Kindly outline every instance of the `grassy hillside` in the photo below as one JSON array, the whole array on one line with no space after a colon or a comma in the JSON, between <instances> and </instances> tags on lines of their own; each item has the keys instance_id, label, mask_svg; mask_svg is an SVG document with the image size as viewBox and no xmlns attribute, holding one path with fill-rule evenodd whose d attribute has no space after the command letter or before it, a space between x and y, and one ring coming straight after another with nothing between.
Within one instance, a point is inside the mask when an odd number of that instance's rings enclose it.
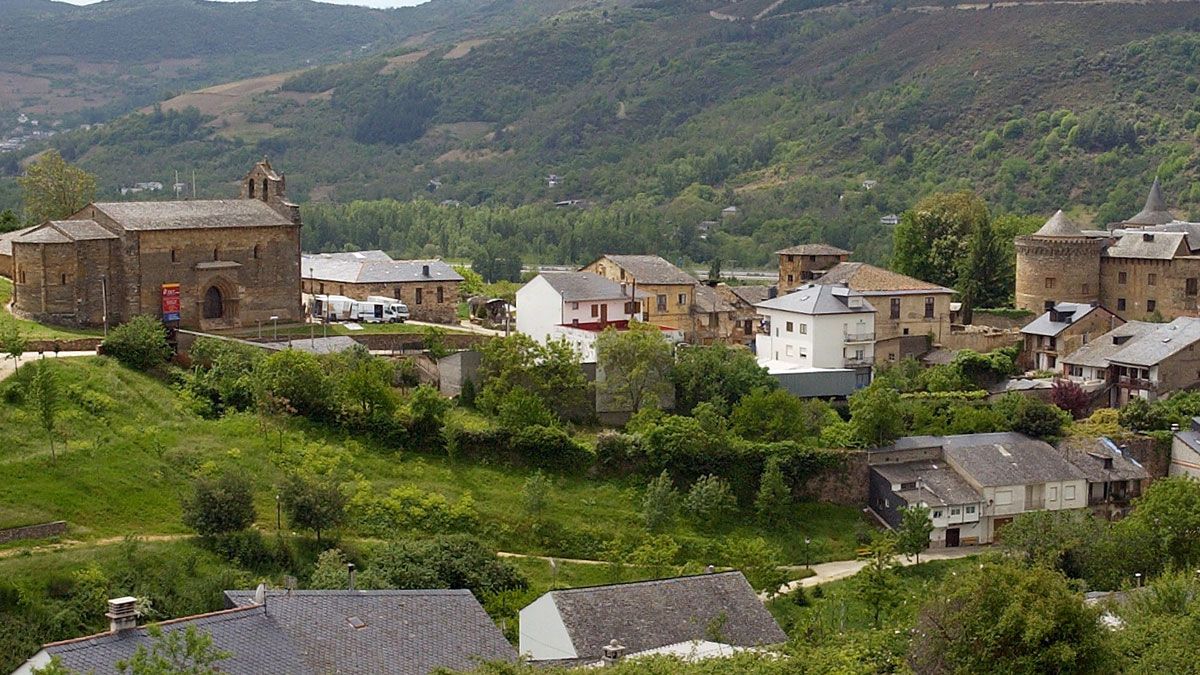
<instances>
[{"instance_id":1,"label":"grassy hillside","mask_svg":"<svg viewBox=\"0 0 1200 675\"><path fill-rule=\"evenodd\" d=\"M1192 3L1031 5L969 9L804 3L739 7L759 20L722 21L722 4L669 0L620 9L577 9L523 30L500 32L469 50L411 45L378 57L303 73L283 81L281 91L258 93L239 102L236 119L212 114L182 138L132 143L119 134L79 134L59 141L64 150L98 175L107 191L139 174L166 175L179 166L197 166L207 194L227 194L251 158L265 153L288 172L294 199L305 201L426 198L503 207L583 198L594 206L656 216L653 239L667 256L764 264L775 247L825 238L873 261L887 256L889 233L878 218L904 209L930 190L968 188L982 193L997 209L1046 215L1063 206L1085 221L1108 222L1135 212L1153 175L1161 175L1171 202L1184 214L1200 208L1194 152L1200 105L1195 74L1200 61L1200 7ZM575 263L593 252L564 244L563 237L579 238L570 216L545 216L554 222L547 237L496 231L486 235L532 260ZM322 232L305 243L311 247L384 246L386 218L365 223L373 235L338 230L339 213L308 211ZM482 241L444 250L442 231L455 212L433 210L426 237L391 248L469 257ZM742 210L705 240L693 227L733 203ZM124 122L154 136L157 122L141 118ZM563 178L559 187L547 185L551 172Z\"/></svg>"}]
</instances>

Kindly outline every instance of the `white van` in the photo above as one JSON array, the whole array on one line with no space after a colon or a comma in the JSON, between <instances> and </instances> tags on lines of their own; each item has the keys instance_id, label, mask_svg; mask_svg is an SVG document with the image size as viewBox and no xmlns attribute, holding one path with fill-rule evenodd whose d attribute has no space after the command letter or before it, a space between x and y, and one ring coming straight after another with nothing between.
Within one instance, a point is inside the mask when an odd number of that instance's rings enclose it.
<instances>
[{"instance_id":1,"label":"white van","mask_svg":"<svg viewBox=\"0 0 1200 675\"><path fill-rule=\"evenodd\" d=\"M382 304L384 307L384 314L388 322L402 323L409 319L410 315L408 306L400 300L383 296L368 296L367 301L369 302Z\"/></svg>"}]
</instances>

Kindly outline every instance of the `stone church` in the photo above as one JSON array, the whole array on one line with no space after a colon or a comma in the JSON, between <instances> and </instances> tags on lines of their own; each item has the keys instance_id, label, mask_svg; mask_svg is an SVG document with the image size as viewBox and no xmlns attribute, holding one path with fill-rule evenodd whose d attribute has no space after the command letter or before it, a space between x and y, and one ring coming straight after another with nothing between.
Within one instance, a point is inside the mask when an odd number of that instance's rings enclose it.
<instances>
[{"instance_id":1,"label":"stone church","mask_svg":"<svg viewBox=\"0 0 1200 675\"><path fill-rule=\"evenodd\" d=\"M1039 314L1061 302L1098 304L1125 320L1169 320L1182 316L1197 316L1200 297L1200 224L1179 219L1167 206L1156 178L1141 212L1125 220L1097 230L1083 229L1060 210L1036 232L1016 239L1016 306Z\"/></svg>"},{"instance_id":2,"label":"stone church","mask_svg":"<svg viewBox=\"0 0 1200 675\"><path fill-rule=\"evenodd\" d=\"M152 315L178 327L207 330L251 325L277 316L281 322L302 320L300 289L300 219L298 207L286 200L286 180L264 158L242 179L240 199L93 203L63 221L49 221L16 234L2 250L11 247L11 275L14 283L13 314L43 322L79 326L116 325L137 315Z\"/></svg>"}]
</instances>

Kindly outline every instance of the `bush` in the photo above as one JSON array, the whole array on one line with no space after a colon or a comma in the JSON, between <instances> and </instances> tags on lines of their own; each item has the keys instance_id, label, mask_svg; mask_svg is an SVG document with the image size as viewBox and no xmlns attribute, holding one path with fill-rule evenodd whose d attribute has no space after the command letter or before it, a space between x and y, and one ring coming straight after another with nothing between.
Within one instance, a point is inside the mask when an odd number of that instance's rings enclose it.
<instances>
[{"instance_id":1,"label":"bush","mask_svg":"<svg viewBox=\"0 0 1200 675\"><path fill-rule=\"evenodd\" d=\"M398 531L413 530L429 533L463 531L471 530L479 524L473 497L468 493L452 504L445 496L438 493L424 491L411 485L392 489L386 497L379 497L369 492L369 487L358 492L351 501L351 511L361 533L373 536L391 535Z\"/></svg>"},{"instance_id":2,"label":"bush","mask_svg":"<svg viewBox=\"0 0 1200 675\"><path fill-rule=\"evenodd\" d=\"M167 341L166 331L161 322L150 316L140 315L113 329L100 345L102 353L111 356L128 367L145 371L161 365L170 358L172 351Z\"/></svg>"},{"instance_id":3,"label":"bush","mask_svg":"<svg viewBox=\"0 0 1200 675\"><path fill-rule=\"evenodd\" d=\"M1051 399L1054 405L1070 414L1073 419L1079 419L1083 417L1090 403L1089 397L1076 382L1064 379L1057 379L1052 383Z\"/></svg>"},{"instance_id":4,"label":"bush","mask_svg":"<svg viewBox=\"0 0 1200 675\"><path fill-rule=\"evenodd\" d=\"M645 526L652 531L663 528L673 520L678 507L679 496L667 471L663 470L661 474L649 483L643 498L642 507L642 515Z\"/></svg>"},{"instance_id":5,"label":"bush","mask_svg":"<svg viewBox=\"0 0 1200 675\"><path fill-rule=\"evenodd\" d=\"M476 539L463 535L448 535L426 540L399 540L387 544L371 556L366 572L363 576L363 587L411 589L443 588L448 589L469 589L478 597L488 594L528 588L528 582L514 566L496 556L495 551L486 547Z\"/></svg>"},{"instance_id":6,"label":"bush","mask_svg":"<svg viewBox=\"0 0 1200 675\"><path fill-rule=\"evenodd\" d=\"M1069 415L1056 407L1032 398L1026 400L1019 410L1016 418L1013 422L1013 430L1035 438L1046 440L1057 438L1062 434L1063 427L1070 421Z\"/></svg>"},{"instance_id":7,"label":"bush","mask_svg":"<svg viewBox=\"0 0 1200 675\"><path fill-rule=\"evenodd\" d=\"M554 413L545 405L539 396L523 388L513 388L499 397L496 413L497 420L502 428L514 432L530 426L553 427L557 426L558 420Z\"/></svg>"},{"instance_id":8,"label":"bush","mask_svg":"<svg viewBox=\"0 0 1200 675\"><path fill-rule=\"evenodd\" d=\"M710 527L723 523L737 511L737 501L727 482L716 476L706 475L696 480L683 500L684 511L698 524Z\"/></svg>"},{"instance_id":9,"label":"bush","mask_svg":"<svg viewBox=\"0 0 1200 675\"><path fill-rule=\"evenodd\" d=\"M249 480L242 474L228 472L217 478L202 477L194 482L192 495L183 500L183 523L204 537L244 530L255 521L252 489Z\"/></svg>"},{"instance_id":10,"label":"bush","mask_svg":"<svg viewBox=\"0 0 1200 675\"><path fill-rule=\"evenodd\" d=\"M288 349L276 352L263 359L255 370L255 376L260 386L259 397L265 396L284 402L298 413L316 421L322 421L332 408L332 388L324 366L316 356L302 351Z\"/></svg>"},{"instance_id":11,"label":"bush","mask_svg":"<svg viewBox=\"0 0 1200 675\"><path fill-rule=\"evenodd\" d=\"M511 437L511 447L523 461L530 466L546 468L566 469L580 469L591 465L594 460L594 455L590 449L575 441L560 427L530 426L514 432Z\"/></svg>"}]
</instances>

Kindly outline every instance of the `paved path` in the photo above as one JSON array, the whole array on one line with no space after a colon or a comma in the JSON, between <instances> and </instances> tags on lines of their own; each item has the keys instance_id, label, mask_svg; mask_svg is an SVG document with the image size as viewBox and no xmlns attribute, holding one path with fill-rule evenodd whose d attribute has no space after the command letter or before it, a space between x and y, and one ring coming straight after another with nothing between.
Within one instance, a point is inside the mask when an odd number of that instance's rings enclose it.
<instances>
[{"instance_id":1,"label":"paved path","mask_svg":"<svg viewBox=\"0 0 1200 675\"><path fill-rule=\"evenodd\" d=\"M43 355L40 355L36 352L27 352L18 359L14 360L6 357L0 360L0 380L5 379L13 373L19 365L23 365L39 359ZM96 356L96 351L62 351L57 354L51 351L43 353L45 358L61 358L91 356Z\"/></svg>"},{"instance_id":2,"label":"paved path","mask_svg":"<svg viewBox=\"0 0 1200 675\"><path fill-rule=\"evenodd\" d=\"M868 564L866 560L835 561L811 565L814 575L784 584L779 590L780 594L788 593L799 587L810 587L854 576ZM927 551L921 555L921 563L933 560L945 560L962 558L980 554L990 547L968 546L966 547L950 548ZM906 566L916 564L915 559L908 559L903 556L896 556L897 565ZM789 567L790 570L800 570L804 567Z\"/></svg>"}]
</instances>

